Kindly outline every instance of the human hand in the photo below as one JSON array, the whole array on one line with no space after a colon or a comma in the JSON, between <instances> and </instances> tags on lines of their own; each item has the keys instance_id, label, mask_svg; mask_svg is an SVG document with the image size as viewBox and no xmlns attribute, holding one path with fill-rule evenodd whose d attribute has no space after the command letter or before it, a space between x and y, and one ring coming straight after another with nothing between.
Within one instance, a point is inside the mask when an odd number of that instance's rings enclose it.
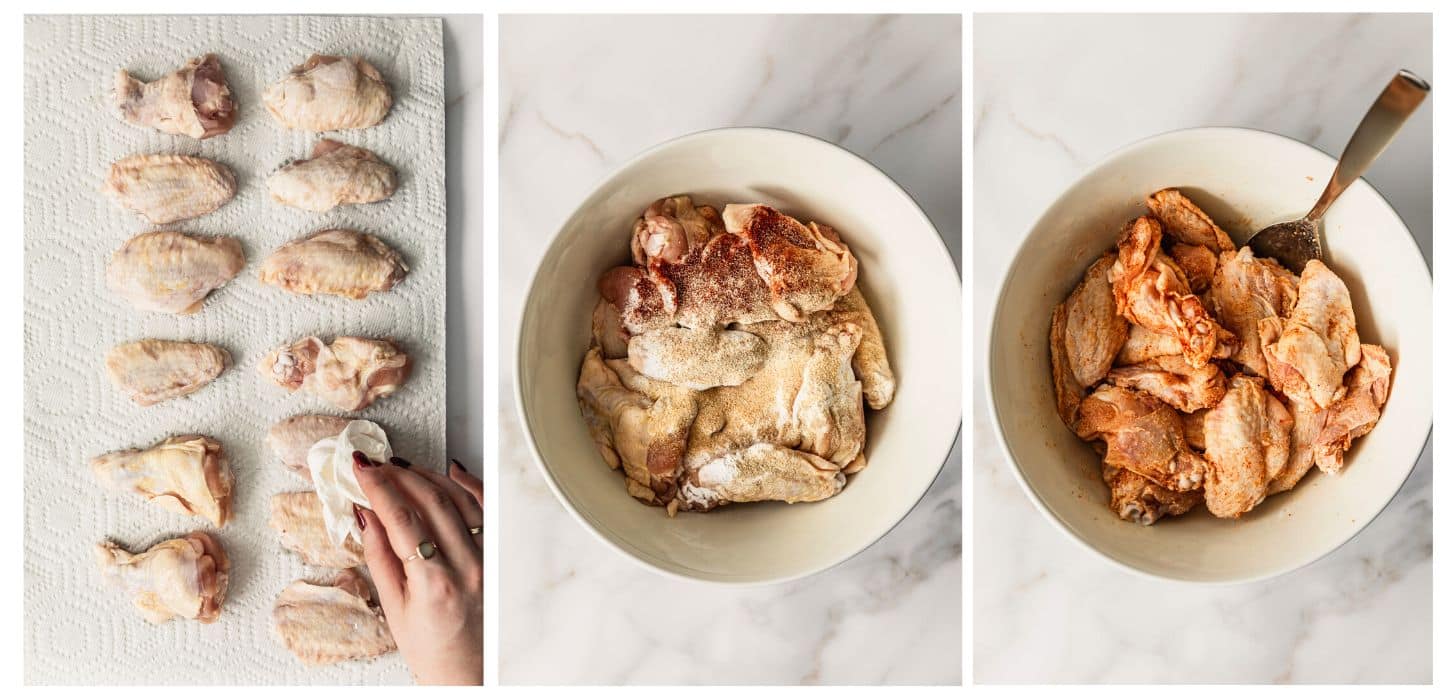
<instances>
[{"instance_id":1,"label":"human hand","mask_svg":"<svg viewBox=\"0 0 1456 700\"><path fill-rule=\"evenodd\" d=\"M380 604L397 646L419 684L479 685L483 683L483 565L482 560L483 484L453 459L445 474L416 468L396 457L389 464L373 462L361 452L354 452L354 468L360 485L372 508L355 507L355 515L363 537L365 559L378 591Z\"/></svg>"}]
</instances>

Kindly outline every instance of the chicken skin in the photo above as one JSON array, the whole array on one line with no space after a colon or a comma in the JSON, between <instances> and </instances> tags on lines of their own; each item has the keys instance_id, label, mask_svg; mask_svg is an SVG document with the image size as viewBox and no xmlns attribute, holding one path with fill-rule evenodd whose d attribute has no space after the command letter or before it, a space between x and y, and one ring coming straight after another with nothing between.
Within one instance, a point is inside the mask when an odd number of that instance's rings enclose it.
<instances>
[{"instance_id":1,"label":"chicken skin","mask_svg":"<svg viewBox=\"0 0 1456 700\"><path fill-rule=\"evenodd\" d=\"M1306 265L1297 288L1298 299L1288 318L1282 321L1273 317L1259 321L1259 331L1272 385L1297 404L1314 409L1328 409L1344 392L1343 378L1346 372L1360 361L1361 349L1349 292L1343 281L1317 259Z\"/></svg>"},{"instance_id":2,"label":"chicken skin","mask_svg":"<svg viewBox=\"0 0 1456 700\"><path fill-rule=\"evenodd\" d=\"M1218 266L1210 292L1214 311L1225 326L1239 338L1239 347L1231 358L1251 374L1268 378L1268 372L1259 333L1259 323L1265 319L1287 318L1296 306L1298 278L1273 260L1255 257L1250 248L1245 247L1236 252L1226 251L1219 255Z\"/></svg>"},{"instance_id":3,"label":"chicken skin","mask_svg":"<svg viewBox=\"0 0 1456 700\"><path fill-rule=\"evenodd\" d=\"M1134 365L1120 366L1111 370L1107 376L1107 381L1117 386L1147 393L1182 412L1187 413L1213 407L1223 398L1226 388L1226 379L1216 364L1210 364L1195 369L1180 355L1167 355Z\"/></svg>"},{"instance_id":4,"label":"chicken skin","mask_svg":"<svg viewBox=\"0 0 1456 700\"><path fill-rule=\"evenodd\" d=\"M142 310L186 315L198 312L209 293L236 277L245 264L240 242L230 237L207 238L168 231L141 234L130 239L112 254L106 270L107 286L135 308Z\"/></svg>"},{"instance_id":5,"label":"chicken skin","mask_svg":"<svg viewBox=\"0 0 1456 700\"><path fill-rule=\"evenodd\" d=\"M311 483L312 478L307 462L307 454L314 444L323 439L338 436L349 423L349 419L327 415L298 415L283 420L270 427L267 440L276 457L290 471Z\"/></svg>"},{"instance_id":6,"label":"chicken skin","mask_svg":"<svg viewBox=\"0 0 1456 700\"><path fill-rule=\"evenodd\" d=\"M383 121L393 103L390 89L374 66L362 58L313 54L302 64L292 69L286 77L265 89L262 98L270 114L285 128L312 131L324 131L367 128Z\"/></svg>"},{"instance_id":7,"label":"chicken skin","mask_svg":"<svg viewBox=\"0 0 1456 700\"><path fill-rule=\"evenodd\" d=\"M138 405L147 406L193 393L220 375L231 363L231 355L226 350L211 344L149 339L115 346L106 354L105 363L108 375L114 386L125 393Z\"/></svg>"},{"instance_id":8,"label":"chicken skin","mask_svg":"<svg viewBox=\"0 0 1456 700\"><path fill-rule=\"evenodd\" d=\"M352 568L337 573L332 582L322 585L300 580L289 584L277 598L272 613L274 633L286 649L306 665L320 665L370 658L395 651L396 646L385 619L378 606L372 601L368 583Z\"/></svg>"},{"instance_id":9,"label":"chicken skin","mask_svg":"<svg viewBox=\"0 0 1456 700\"><path fill-rule=\"evenodd\" d=\"M1127 340L1129 322L1119 314L1109 275L1118 258L1109 252L1100 258L1089 267L1082 280L1065 301L1066 327L1066 351L1072 372L1083 388L1092 387L1107 375L1119 350Z\"/></svg>"},{"instance_id":10,"label":"chicken skin","mask_svg":"<svg viewBox=\"0 0 1456 700\"><path fill-rule=\"evenodd\" d=\"M410 357L389 340L341 336L328 344L316 337L305 338L271 352L258 365L259 372L290 392L302 389L323 399L342 410L357 411L396 392L408 378L411 367Z\"/></svg>"},{"instance_id":11,"label":"chicken skin","mask_svg":"<svg viewBox=\"0 0 1456 700\"><path fill-rule=\"evenodd\" d=\"M112 164L102 189L120 207L135 212L152 224L163 225L196 217L215 211L234 197L237 188L235 176L228 167L212 160L192 156L160 154L130 156Z\"/></svg>"},{"instance_id":12,"label":"chicken skin","mask_svg":"<svg viewBox=\"0 0 1456 700\"><path fill-rule=\"evenodd\" d=\"M1176 188L1168 188L1154 193L1147 198L1146 204L1168 235L1178 242L1187 245L1203 247L1217 254L1236 249L1228 234L1214 223L1212 219Z\"/></svg>"},{"instance_id":13,"label":"chicken skin","mask_svg":"<svg viewBox=\"0 0 1456 700\"><path fill-rule=\"evenodd\" d=\"M91 468L97 479L110 490L135 493L168 510L181 514L200 516L219 528L226 523L231 513L233 474L221 445L212 438L199 435L183 435L169 438L147 449L133 449L108 453L91 460Z\"/></svg>"},{"instance_id":14,"label":"chicken skin","mask_svg":"<svg viewBox=\"0 0 1456 700\"><path fill-rule=\"evenodd\" d=\"M1284 470L1290 454L1290 433L1293 426L1293 417L1279 400L1264 390L1261 379L1239 375L1230 379L1228 391L1219 404L1209 411L1204 421L1205 456L1211 468L1205 486L1205 503L1210 513L1218 517L1235 518L1244 514L1263 501L1267 494L1270 481Z\"/></svg>"},{"instance_id":15,"label":"chicken skin","mask_svg":"<svg viewBox=\"0 0 1456 700\"><path fill-rule=\"evenodd\" d=\"M211 53L190 60L183 68L150 83L144 83L134 78L124 69L117 72L114 85L115 108L120 117L129 123L167 133L205 139L224 134L232 128L236 117L236 107L217 56Z\"/></svg>"},{"instance_id":16,"label":"chicken skin","mask_svg":"<svg viewBox=\"0 0 1456 700\"><path fill-rule=\"evenodd\" d=\"M332 568L347 569L364 563L362 547L359 542L352 538L345 539L342 545L335 544L330 537L326 527L321 503L316 493L311 491L278 493L271 498L268 524L279 536L280 542L285 548L298 554L307 565Z\"/></svg>"},{"instance_id":17,"label":"chicken skin","mask_svg":"<svg viewBox=\"0 0 1456 700\"><path fill-rule=\"evenodd\" d=\"M366 298L369 294L391 290L409 272L400 255L374 236L346 229L331 229L317 232L282 246L263 261L259 274L260 281L296 294L307 295L327 294L357 300Z\"/></svg>"},{"instance_id":18,"label":"chicken skin","mask_svg":"<svg viewBox=\"0 0 1456 700\"><path fill-rule=\"evenodd\" d=\"M396 171L371 151L329 139L322 139L316 145L310 158L285 165L268 178L267 185L272 200L285 205L316 212L325 212L342 205L373 203L389 198L397 187Z\"/></svg>"},{"instance_id":19,"label":"chicken skin","mask_svg":"<svg viewBox=\"0 0 1456 700\"><path fill-rule=\"evenodd\" d=\"M1203 499L1200 491L1177 491L1164 488L1153 481L1128 470L1104 464L1102 471L1103 482L1109 487L1110 497L1109 506L1121 519L1147 526L1168 515L1182 515L1197 505Z\"/></svg>"},{"instance_id":20,"label":"chicken skin","mask_svg":"<svg viewBox=\"0 0 1456 700\"><path fill-rule=\"evenodd\" d=\"M1361 346L1361 360L1346 376L1346 390L1343 396L1332 404L1326 412L1318 435L1313 444L1315 462L1324 472L1337 473L1343 470L1343 455L1351 446L1352 440L1368 433L1377 422L1388 396L1392 370L1389 355L1379 345L1365 344Z\"/></svg>"},{"instance_id":21,"label":"chicken skin","mask_svg":"<svg viewBox=\"0 0 1456 700\"><path fill-rule=\"evenodd\" d=\"M197 530L184 537L163 541L136 555L112 542L103 542L95 546L95 558L104 578L110 583L123 588L146 620L156 625L174 619L193 619L205 624L213 623L219 618L227 587L230 565L225 550L213 537Z\"/></svg>"},{"instance_id":22,"label":"chicken skin","mask_svg":"<svg viewBox=\"0 0 1456 700\"><path fill-rule=\"evenodd\" d=\"M1172 336L1178 339L1182 353L1190 366L1200 369L1211 360L1219 344L1221 334L1225 332L1191 291L1186 278L1173 262L1159 249L1162 233L1161 225L1153 218L1144 216L1134 220L1124 227L1118 242L1118 259L1111 269L1110 276L1119 313L1129 321L1155 333Z\"/></svg>"},{"instance_id":23,"label":"chicken skin","mask_svg":"<svg viewBox=\"0 0 1456 700\"><path fill-rule=\"evenodd\" d=\"M1177 412L1151 395L1104 384L1083 400L1078 412L1077 435L1084 440L1101 440L1105 442L1104 465L1128 470L1168 490L1181 492L1197 489L1203 484L1208 466L1204 459L1190 448L1184 437L1182 419Z\"/></svg>"}]
</instances>

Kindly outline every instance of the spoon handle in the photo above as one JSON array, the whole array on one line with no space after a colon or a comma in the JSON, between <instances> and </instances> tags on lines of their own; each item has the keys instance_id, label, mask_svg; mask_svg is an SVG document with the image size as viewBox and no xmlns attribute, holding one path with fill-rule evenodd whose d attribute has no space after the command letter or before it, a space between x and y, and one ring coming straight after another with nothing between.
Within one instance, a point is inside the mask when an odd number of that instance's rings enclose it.
<instances>
[{"instance_id":1,"label":"spoon handle","mask_svg":"<svg viewBox=\"0 0 1456 700\"><path fill-rule=\"evenodd\" d=\"M1407 70L1400 70L1369 109L1349 141L1323 193L1306 218L1313 221L1322 218L1326 210L1352 182L1360 178L1389 144L1407 119L1421 104L1430 90L1430 84Z\"/></svg>"}]
</instances>

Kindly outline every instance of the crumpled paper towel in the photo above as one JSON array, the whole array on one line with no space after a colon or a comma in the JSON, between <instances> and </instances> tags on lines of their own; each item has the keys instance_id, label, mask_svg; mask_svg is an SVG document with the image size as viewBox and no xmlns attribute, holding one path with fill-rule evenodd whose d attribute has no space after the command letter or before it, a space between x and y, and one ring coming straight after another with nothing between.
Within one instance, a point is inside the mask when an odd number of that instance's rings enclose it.
<instances>
[{"instance_id":1,"label":"crumpled paper towel","mask_svg":"<svg viewBox=\"0 0 1456 700\"><path fill-rule=\"evenodd\" d=\"M339 413L319 399L286 392L258 374L254 365L272 348L306 336L362 335L395 337L414 358L413 376L399 392L352 416L380 422L400 455L418 464L443 465L445 442L445 174L442 29L439 20L347 17L179 16L30 16L25 23L24 96L25 359L24 574L25 681L37 684L399 684L411 681L399 654L319 668L304 667L273 638L270 613L277 594L294 579L324 580L330 572L305 566L282 548L267 522L271 495L310 488L278 463L266 446L266 430L278 420L304 412ZM112 204L98 189L110 163L129 154L158 152L200 155L226 163L238 177L238 196L216 212L166 228L241 239L249 264L237 278L211 295L196 316L175 316L137 311L107 292L103 269L112 251L132 235L156 228ZM400 187L390 201L315 214L270 202L265 177L287 160L307 157L319 135L282 129L265 111L260 91L314 53L363 55L381 71L393 89L395 104L381 126L327 135L374 151L399 170ZM136 550L197 528L216 533L233 562L222 618L210 626L182 620L154 626L144 621L120 590L106 587L90 555L94 544L108 537ZM221 530L100 487L88 469L89 458L111 450L150 445L170 435L193 432L208 434L222 442L236 476L234 516ZM288 240L328 227L353 228L377 235L403 254L411 273L395 290L360 301L294 296L256 280L261 259ZM122 67L150 81L209 51L219 55L240 113L231 132L202 142L126 124L113 115L110 93L115 71ZM207 341L229 349L236 365L200 392L154 406L139 408L109 384L102 356L114 344L147 337Z\"/></svg>"}]
</instances>

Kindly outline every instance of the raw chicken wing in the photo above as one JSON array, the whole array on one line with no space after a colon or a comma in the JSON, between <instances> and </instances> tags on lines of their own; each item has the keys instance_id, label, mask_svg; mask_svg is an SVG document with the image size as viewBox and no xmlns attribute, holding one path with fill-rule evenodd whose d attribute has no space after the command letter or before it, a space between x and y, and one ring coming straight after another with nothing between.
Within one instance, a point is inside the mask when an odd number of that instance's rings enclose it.
<instances>
[{"instance_id":1,"label":"raw chicken wing","mask_svg":"<svg viewBox=\"0 0 1456 700\"><path fill-rule=\"evenodd\" d=\"M180 155L154 154L130 156L111 165L102 190L118 205L137 213L153 224L167 224L203 215L216 210L232 199L236 192L236 180L230 169L219 163L204 158Z\"/></svg>"},{"instance_id":2,"label":"raw chicken wing","mask_svg":"<svg viewBox=\"0 0 1456 700\"><path fill-rule=\"evenodd\" d=\"M409 376L411 365L410 357L389 340L341 336L329 344L316 337L309 337L273 351L259 363L259 372L290 392L301 388L346 411L362 410L376 400L394 394Z\"/></svg>"},{"instance_id":3,"label":"raw chicken wing","mask_svg":"<svg viewBox=\"0 0 1456 700\"><path fill-rule=\"evenodd\" d=\"M110 490L135 493L173 512L201 517L219 527L226 523L231 511L233 476L228 460L220 444L210 437L198 435L183 435L169 438L147 449L134 449L108 453L91 460L91 468L100 482Z\"/></svg>"},{"instance_id":4,"label":"raw chicken wing","mask_svg":"<svg viewBox=\"0 0 1456 700\"><path fill-rule=\"evenodd\" d=\"M1153 332L1173 336L1179 340L1182 353L1192 367L1200 368L1209 362L1218 347L1223 330L1191 292L1186 279L1173 262L1160 251L1161 228L1156 220L1145 216L1134 220L1124 227L1118 243L1118 259L1110 273L1119 313L1133 323Z\"/></svg>"},{"instance_id":5,"label":"raw chicken wing","mask_svg":"<svg viewBox=\"0 0 1456 700\"><path fill-rule=\"evenodd\" d=\"M320 55L314 54L282 80L263 91L263 102L275 119L286 128L313 131L366 128L382 122L392 106L390 89L374 66L362 58Z\"/></svg>"},{"instance_id":6,"label":"raw chicken wing","mask_svg":"<svg viewBox=\"0 0 1456 700\"><path fill-rule=\"evenodd\" d=\"M1216 405L1224 395L1226 387L1225 377L1217 365L1212 363L1196 369L1191 367L1181 355L1161 356L1139 364L1113 368L1106 379L1114 385L1148 393L1182 412L1188 413Z\"/></svg>"},{"instance_id":7,"label":"raw chicken wing","mask_svg":"<svg viewBox=\"0 0 1456 700\"><path fill-rule=\"evenodd\" d=\"M108 352L105 361L108 375L114 385L138 405L147 406L195 392L221 374L232 363L229 352L212 344L149 339L115 346Z\"/></svg>"},{"instance_id":8,"label":"raw chicken wing","mask_svg":"<svg viewBox=\"0 0 1456 700\"><path fill-rule=\"evenodd\" d=\"M1184 244L1204 247L1215 253L1235 250L1229 235L1216 225L1211 218L1175 188L1168 188L1154 193L1148 197L1146 203L1165 230L1174 240Z\"/></svg>"},{"instance_id":9,"label":"raw chicken wing","mask_svg":"<svg viewBox=\"0 0 1456 700\"><path fill-rule=\"evenodd\" d=\"M369 293L389 291L408 273L408 268L398 254L374 236L350 230L332 229L317 232L282 246L264 260L259 275L261 281L297 294L329 294L357 300L365 298Z\"/></svg>"},{"instance_id":10,"label":"raw chicken wing","mask_svg":"<svg viewBox=\"0 0 1456 700\"><path fill-rule=\"evenodd\" d=\"M1204 422L1206 448L1205 455L1211 467L1205 485L1205 502L1212 515L1224 518L1240 517L1265 499L1270 481L1287 466L1293 417L1278 400L1263 389L1261 379L1237 375L1230 379L1229 389L1223 400L1208 413Z\"/></svg>"},{"instance_id":11,"label":"raw chicken wing","mask_svg":"<svg viewBox=\"0 0 1456 700\"><path fill-rule=\"evenodd\" d=\"M1298 278L1273 260L1255 257L1250 248L1244 247L1237 252L1227 251L1220 254L1218 266L1210 293L1214 311L1224 326L1238 336L1240 343L1232 358L1252 374L1268 378L1268 371L1259 334L1259 324L1263 319L1288 317L1296 306Z\"/></svg>"},{"instance_id":12,"label":"raw chicken wing","mask_svg":"<svg viewBox=\"0 0 1456 700\"><path fill-rule=\"evenodd\" d=\"M1109 275L1117 260L1115 255L1108 253L1100 258L1087 269L1082 280L1065 301L1066 311L1066 350L1072 372L1083 388L1092 387L1107 375L1119 350L1127 340L1129 322L1119 314Z\"/></svg>"},{"instance_id":13,"label":"raw chicken wing","mask_svg":"<svg viewBox=\"0 0 1456 700\"><path fill-rule=\"evenodd\" d=\"M314 566L344 569L363 564L362 546L353 538L346 538L342 546L334 544L329 535L325 524L321 503L316 493L310 491L275 494L271 501L268 525L278 533L282 545L287 549L299 554L305 563Z\"/></svg>"},{"instance_id":14,"label":"raw chicken wing","mask_svg":"<svg viewBox=\"0 0 1456 700\"><path fill-rule=\"evenodd\" d=\"M1378 345L1364 344L1361 348L1361 360L1346 378L1346 391L1343 397L1333 403L1326 413L1320 432L1313 445L1315 461L1322 471L1336 474L1343 469L1343 454L1350 448L1352 440L1370 432L1380 417L1382 409L1388 397L1392 369L1390 359L1385 350Z\"/></svg>"},{"instance_id":15,"label":"raw chicken wing","mask_svg":"<svg viewBox=\"0 0 1456 700\"><path fill-rule=\"evenodd\" d=\"M1164 488L1153 481L1128 470L1104 464L1102 471L1102 477L1110 492L1109 506L1121 519L1145 525L1151 525L1165 515L1180 515L1192 509L1201 499L1201 491L1176 491Z\"/></svg>"},{"instance_id":16,"label":"raw chicken wing","mask_svg":"<svg viewBox=\"0 0 1456 700\"><path fill-rule=\"evenodd\" d=\"M391 196L397 187L396 171L371 151L329 139L323 139L315 146L310 159L297 161L284 166L267 179L267 187L273 200L286 205L316 212L324 212L341 205L371 203L381 201Z\"/></svg>"},{"instance_id":17,"label":"raw chicken wing","mask_svg":"<svg viewBox=\"0 0 1456 700\"><path fill-rule=\"evenodd\" d=\"M377 605L372 603L368 584L354 569L348 569L338 573L330 584L320 585L301 580L289 584L280 594L272 610L274 631L282 645L307 665L320 665L374 657L397 650L384 617Z\"/></svg>"},{"instance_id":18,"label":"raw chicken wing","mask_svg":"<svg viewBox=\"0 0 1456 700\"><path fill-rule=\"evenodd\" d=\"M307 481L313 481L307 462L307 454L313 445L322 439L338 436L349 423L349 419L327 415L299 415L282 420L271 427L268 434L268 443L273 452L284 466Z\"/></svg>"},{"instance_id":19,"label":"raw chicken wing","mask_svg":"<svg viewBox=\"0 0 1456 700\"><path fill-rule=\"evenodd\" d=\"M242 250L237 238L225 237L209 238L168 231L159 231L139 235L130 239L114 252L106 270L108 287L137 309L178 314L192 314L200 310L208 294L234 278L245 265Z\"/></svg>"},{"instance_id":20,"label":"raw chicken wing","mask_svg":"<svg viewBox=\"0 0 1456 700\"><path fill-rule=\"evenodd\" d=\"M95 546L95 558L106 581L123 588L146 620L155 624L177 618L198 620L203 623L214 623L219 617L228 584L229 560L222 546L208 533L196 531L184 537L161 542L139 554L134 554L109 541Z\"/></svg>"},{"instance_id":21,"label":"raw chicken wing","mask_svg":"<svg viewBox=\"0 0 1456 700\"><path fill-rule=\"evenodd\" d=\"M1318 260L1308 263L1300 277L1297 302L1288 319L1266 318L1258 323L1272 385L1299 405L1312 408L1326 409L1344 393L1343 379L1347 370L1360 361L1361 350L1349 293L1343 281Z\"/></svg>"},{"instance_id":22,"label":"raw chicken wing","mask_svg":"<svg viewBox=\"0 0 1456 700\"><path fill-rule=\"evenodd\" d=\"M1203 484L1208 464L1188 446L1184 436L1182 419L1176 411L1150 395L1104 384L1086 398L1080 406L1076 433L1084 440L1104 439L1106 446L1104 465L1130 470L1166 489L1176 491L1192 491Z\"/></svg>"},{"instance_id":23,"label":"raw chicken wing","mask_svg":"<svg viewBox=\"0 0 1456 700\"><path fill-rule=\"evenodd\" d=\"M115 76L114 97L118 114L126 121L139 126L152 128L162 132L204 139L223 134L232 129L237 111L217 56L209 53L191 60L182 68L153 82L144 83L130 76L126 70L119 70Z\"/></svg>"}]
</instances>

